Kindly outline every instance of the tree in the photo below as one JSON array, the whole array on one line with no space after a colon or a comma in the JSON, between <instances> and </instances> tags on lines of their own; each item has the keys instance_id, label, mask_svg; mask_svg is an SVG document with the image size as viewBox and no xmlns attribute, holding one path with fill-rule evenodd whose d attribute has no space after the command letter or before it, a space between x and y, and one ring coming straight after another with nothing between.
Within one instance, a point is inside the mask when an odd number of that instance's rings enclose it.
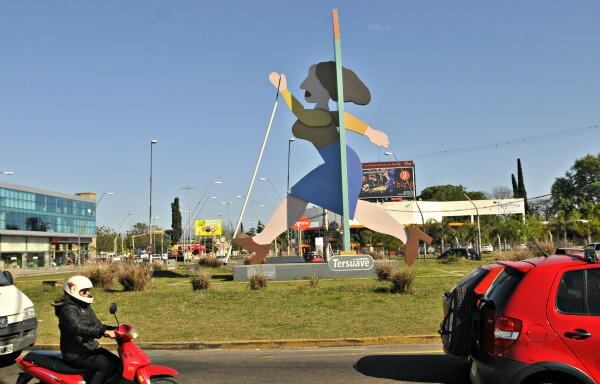
<instances>
[{"instance_id":1,"label":"tree","mask_svg":"<svg viewBox=\"0 0 600 384\"><path fill-rule=\"evenodd\" d=\"M509 199L514 197L513 193L512 193L511 189L505 186L498 186L494 188L490 194L487 194L488 199Z\"/></svg>"},{"instance_id":2,"label":"tree","mask_svg":"<svg viewBox=\"0 0 600 384\"><path fill-rule=\"evenodd\" d=\"M511 174L512 187L513 195L514 198L518 198L519 196L518 188L518 184L514 174Z\"/></svg>"},{"instance_id":3,"label":"tree","mask_svg":"<svg viewBox=\"0 0 600 384\"><path fill-rule=\"evenodd\" d=\"M114 230L109 227L105 226L96 227L96 252L114 252L114 241L117 234Z\"/></svg>"},{"instance_id":4,"label":"tree","mask_svg":"<svg viewBox=\"0 0 600 384\"><path fill-rule=\"evenodd\" d=\"M534 215L538 216L547 221L549 220L552 213L552 202L550 198L539 198L529 202L529 211L530 215Z\"/></svg>"},{"instance_id":5,"label":"tree","mask_svg":"<svg viewBox=\"0 0 600 384\"><path fill-rule=\"evenodd\" d=\"M519 158L517 160L518 173L517 188L517 189L519 197L524 199L525 211L526 214L530 213L529 212L528 204L527 199L527 194L526 189L524 183L524 179L521 162Z\"/></svg>"},{"instance_id":6,"label":"tree","mask_svg":"<svg viewBox=\"0 0 600 384\"><path fill-rule=\"evenodd\" d=\"M460 185L438 185L428 187L422 190L419 198L426 201L460 201L465 200L465 194L474 200L482 200L486 198L485 193L477 191L468 192L464 186Z\"/></svg>"},{"instance_id":7,"label":"tree","mask_svg":"<svg viewBox=\"0 0 600 384\"><path fill-rule=\"evenodd\" d=\"M257 227L256 226L256 231L257 233L261 233L265 226L260 220L258 220Z\"/></svg>"},{"instance_id":8,"label":"tree","mask_svg":"<svg viewBox=\"0 0 600 384\"><path fill-rule=\"evenodd\" d=\"M180 207L179 203L179 199L180 198L176 197L171 205L172 223L171 222L172 233L171 240L172 244L176 244L180 241L183 232L182 227L182 219Z\"/></svg>"},{"instance_id":9,"label":"tree","mask_svg":"<svg viewBox=\"0 0 600 384\"><path fill-rule=\"evenodd\" d=\"M600 203L600 153L596 155L591 154L576 160L574 165L566 173L564 177L557 178L551 188L553 207L554 212L563 211L567 212L578 211L584 219L592 219L594 214L599 210L597 208Z\"/></svg>"}]
</instances>

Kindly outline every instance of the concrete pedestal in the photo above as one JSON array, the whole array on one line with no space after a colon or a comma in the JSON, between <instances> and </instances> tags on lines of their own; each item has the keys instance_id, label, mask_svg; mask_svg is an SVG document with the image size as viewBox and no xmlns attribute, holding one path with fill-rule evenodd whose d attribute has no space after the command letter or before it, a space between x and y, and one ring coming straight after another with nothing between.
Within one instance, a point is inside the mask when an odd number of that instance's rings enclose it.
<instances>
[{"instance_id":1,"label":"concrete pedestal","mask_svg":"<svg viewBox=\"0 0 600 384\"><path fill-rule=\"evenodd\" d=\"M375 269L350 271L332 271L327 263L287 263L285 264L268 264L254 265L234 266L234 281L240 281L249 280L253 273L266 273L268 280L296 280L309 278L312 274L322 278L376 278Z\"/></svg>"}]
</instances>

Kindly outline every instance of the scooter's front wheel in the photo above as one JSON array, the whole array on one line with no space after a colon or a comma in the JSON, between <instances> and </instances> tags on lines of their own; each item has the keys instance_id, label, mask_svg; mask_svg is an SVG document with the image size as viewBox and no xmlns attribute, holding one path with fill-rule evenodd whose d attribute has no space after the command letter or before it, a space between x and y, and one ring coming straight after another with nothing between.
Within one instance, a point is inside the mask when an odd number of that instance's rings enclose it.
<instances>
[{"instance_id":1,"label":"scooter's front wheel","mask_svg":"<svg viewBox=\"0 0 600 384\"><path fill-rule=\"evenodd\" d=\"M150 384L185 384L179 379L174 377L168 376L162 376L160 377L152 377L150 382L152 383Z\"/></svg>"}]
</instances>

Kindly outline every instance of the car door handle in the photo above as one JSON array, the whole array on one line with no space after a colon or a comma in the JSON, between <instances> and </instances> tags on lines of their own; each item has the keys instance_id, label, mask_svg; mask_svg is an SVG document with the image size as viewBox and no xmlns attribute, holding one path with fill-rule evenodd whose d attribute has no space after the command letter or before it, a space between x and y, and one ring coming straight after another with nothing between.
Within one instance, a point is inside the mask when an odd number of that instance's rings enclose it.
<instances>
[{"instance_id":1,"label":"car door handle","mask_svg":"<svg viewBox=\"0 0 600 384\"><path fill-rule=\"evenodd\" d=\"M565 335L566 337L571 338L577 340L583 340L591 337L593 335L584 329L577 329L573 332L566 332Z\"/></svg>"}]
</instances>

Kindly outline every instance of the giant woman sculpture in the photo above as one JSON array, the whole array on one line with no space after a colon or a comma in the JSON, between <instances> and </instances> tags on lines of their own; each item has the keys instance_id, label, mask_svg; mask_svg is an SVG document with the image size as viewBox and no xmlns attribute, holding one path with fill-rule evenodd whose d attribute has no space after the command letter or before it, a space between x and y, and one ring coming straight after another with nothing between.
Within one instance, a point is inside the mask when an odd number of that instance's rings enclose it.
<instances>
[{"instance_id":1,"label":"giant woman sculpture","mask_svg":"<svg viewBox=\"0 0 600 384\"><path fill-rule=\"evenodd\" d=\"M280 204L266 225L262 232L253 237L241 236L234 239L234 243L255 254L252 260L253 264L263 263L270 249L271 243L280 234L287 230L304 212L309 202L336 213L342 215L341 167L340 162L339 116L337 111L329 111L329 100L337 101L337 90L335 61L317 63L310 67L307 77L299 87L305 91L304 97L307 102L316 104L314 109L307 109L289 92L285 75L272 72L268 78L275 88L279 87L280 92L285 102L297 119L292 128L293 135L297 138L306 140L312 143L318 151L324 163L310 172L291 188L290 193ZM406 227L396 221L379 205L358 199L362 177L362 166L357 154L347 146L348 190L350 216L369 229L396 237L405 244L405 255L407 264L412 265L417 255L420 239L430 244L431 238L415 227ZM353 71L343 67L344 101L366 106L371 100L370 91ZM367 136L373 144L385 147L389 146L388 137L384 132L372 128L352 114L344 113L345 129Z\"/></svg>"}]
</instances>

